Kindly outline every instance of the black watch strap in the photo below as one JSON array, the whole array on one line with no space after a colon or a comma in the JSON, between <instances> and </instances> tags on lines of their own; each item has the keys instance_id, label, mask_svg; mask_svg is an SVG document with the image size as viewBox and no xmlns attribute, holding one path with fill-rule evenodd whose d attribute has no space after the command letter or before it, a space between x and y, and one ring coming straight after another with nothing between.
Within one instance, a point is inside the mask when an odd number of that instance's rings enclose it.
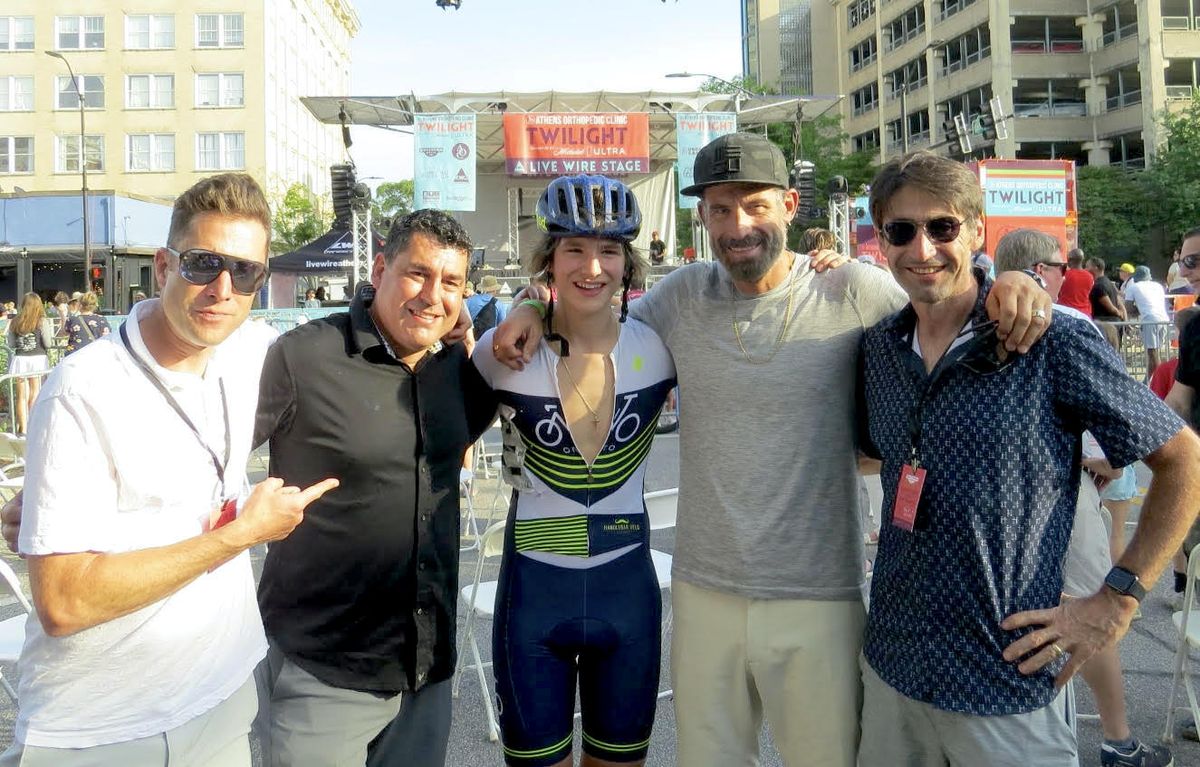
<instances>
[{"instance_id":1,"label":"black watch strap","mask_svg":"<svg viewBox=\"0 0 1200 767\"><path fill-rule=\"evenodd\" d=\"M1114 566L1105 578L1105 585L1120 594L1134 598L1139 603L1143 600L1147 592L1135 573L1125 568L1118 566Z\"/></svg>"}]
</instances>

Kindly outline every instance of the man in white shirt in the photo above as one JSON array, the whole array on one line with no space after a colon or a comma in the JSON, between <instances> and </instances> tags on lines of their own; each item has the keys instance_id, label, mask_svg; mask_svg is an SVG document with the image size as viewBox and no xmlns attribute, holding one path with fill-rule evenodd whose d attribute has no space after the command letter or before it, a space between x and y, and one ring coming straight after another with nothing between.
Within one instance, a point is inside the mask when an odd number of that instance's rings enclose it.
<instances>
[{"instance_id":1,"label":"man in white shirt","mask_svg":"<svg viewBox=\"0 0 1200 767\"><path fill-rule=\"evenodd\" d=\"M258 706L251 673L266 651L247 549L286 536L302 519L305 506L338 484L330 478L303 490L269 478L247 495L244 467L250 446L264 344L261 335L238 331L265 276L271 215L260 187L245 174L227 174L201 180L176 200L167 242L153 257L161 298L138 303L122 330L95 342L63 362L49 377L31 415L20 551L27 556L37 616L29 621L20 665L19 708L14 744L0 759L0 765L251 765L247 733Z\"/></svg>"},{"instance_id":2,"label":"man in white shirt","mask_svg":"<svg viewBox=\"0 0 1200 767\"><path fill-rule=\"evenodd\" d=\"M1166 294L1164 288L1152 279L1151 271L1146 265L1136 266L1132 279L1125 286L1124 299L1127 304L1135 307L1140 318L1142 338L1147 357L1146 381L1150 380L1161 359L1160 350L1167 347L1170 333L1170 320L1166 307Z\"/></svg>"}]
</instances>

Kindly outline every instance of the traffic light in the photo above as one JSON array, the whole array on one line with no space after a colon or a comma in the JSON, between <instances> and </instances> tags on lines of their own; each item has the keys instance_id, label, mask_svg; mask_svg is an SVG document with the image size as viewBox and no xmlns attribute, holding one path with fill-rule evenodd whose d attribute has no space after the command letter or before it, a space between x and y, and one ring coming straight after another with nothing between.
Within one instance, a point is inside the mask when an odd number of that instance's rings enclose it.
<instances>
[{"instance_id":1,"label":"traffic light","mask_svg":"<svg viewBox=\"0 0 1200 767\"><path fill-rule=\"evenodd\" d=\"M798 214L805 218L813 218L816 214L816 199L815 166L811 161L796 161L790 173L790 186L796 190L799 196Z\"/></svg>"},{"instance_id":2,"label":"traffic light","mask_svg":"<svg viewBox=\"0 0 1200 767\"><path fill-rule=\"evenodd\" d=\"M997 140L1007 138L1006 118L1003 111L1003 107L999 97L995 97L990 100L988 113L981 115L984 138L988 140Z\"/></svg>"},{"instance_id":3,"label":"traffic light","mask_svg":"<svg viewBox=\"0 0 1200 767\"><path fill-rule=\"evenodd\" d=\"M961 154L966 155L970 153L972 148L965 118L961 113L944 119L942 126L946 141L950 146L953 152L956 147Z\"/></svg>"},{"instance_id":4,"label":"traffic light","mask_svg":"<svg viewBox=\"0 0 1200 767\"><path fill-rule=\"evenodd\" d=\"M331 180L331 193L334 216L333 228L343 230L349 230L351 226L353 190L356 183L354 164L338 164L330 166Z\"/></svg>"}]
</instances>

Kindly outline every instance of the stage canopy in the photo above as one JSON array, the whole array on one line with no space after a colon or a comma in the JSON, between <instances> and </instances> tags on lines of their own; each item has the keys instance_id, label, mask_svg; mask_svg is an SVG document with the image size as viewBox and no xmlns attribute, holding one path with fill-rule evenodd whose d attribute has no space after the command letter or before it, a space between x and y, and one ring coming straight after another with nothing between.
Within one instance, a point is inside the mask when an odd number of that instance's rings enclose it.
<instances>
[{"instance_id":1,"label":"stage canopy","mask_svg":"<svg viewBox=\"0 0 1200 767\"><path fill-rule=\"evenodd\" d=\"M477 163L480 173L504 172L504 137L502 118L505 113L584 112L645 112L650 114L651 159L674 162L677 152L675 141L675 115L702 112L731 112L737 115L739 130L750 130L770 123L790 123L814 119L831 109L842 96L786 96L712 93L700 91L678 92L516 92L504 91L473 93L453 91L445 94L424 96L410 95L375 97L314 96L300 98L308 109L321 123L339 125L344 117L346 125L369 125L384 128L401 129L412 128L414 115L436 113L475 114L477 122Z\"/></svg>"}]
</instances>

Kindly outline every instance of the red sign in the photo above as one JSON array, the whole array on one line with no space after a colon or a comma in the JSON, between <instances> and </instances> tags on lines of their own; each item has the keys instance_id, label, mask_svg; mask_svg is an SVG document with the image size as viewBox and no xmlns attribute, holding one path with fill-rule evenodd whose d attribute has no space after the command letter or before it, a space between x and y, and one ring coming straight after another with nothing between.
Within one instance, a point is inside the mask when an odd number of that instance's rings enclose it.
<instances>
[{"instance_id":1,"label":"red sign","mask_svg":"<svg viewBox=\"0 0 1200 767\"><path fill-rule=\"evenodd\" d=\"M505 113L503 119L507 173L518 176L555 176L586 173L615 176L650 172L649 113Z\"/></svg>"}]
</instances>

